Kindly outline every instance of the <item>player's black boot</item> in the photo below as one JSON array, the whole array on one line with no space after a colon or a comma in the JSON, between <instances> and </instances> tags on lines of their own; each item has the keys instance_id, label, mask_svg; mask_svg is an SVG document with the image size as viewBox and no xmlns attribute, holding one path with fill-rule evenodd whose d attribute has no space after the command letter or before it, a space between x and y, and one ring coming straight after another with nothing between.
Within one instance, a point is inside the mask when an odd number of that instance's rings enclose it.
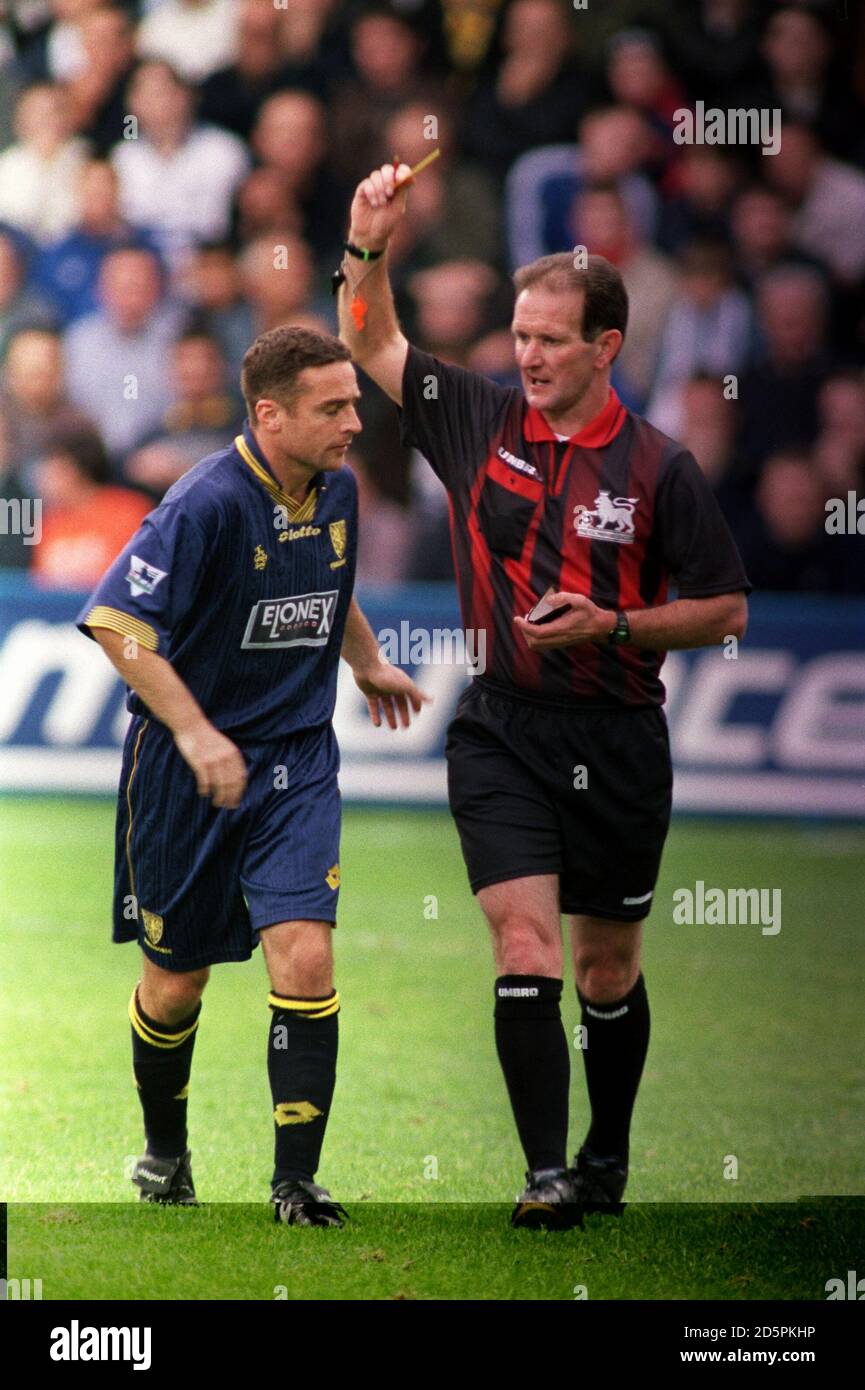
<instances>
[{"instance_id":1,"label":"player's black boot","mask_svg":"<svg viewBox=\"0 0 865 1390\"><path fill-rule=\"evenodd\" d=\"M600 1213L620 1216L626 1205L622 1200L628 1176L627 1161L617 1156L601 1157L593 1155L584 1145L575 1157L573 1167L569 1170L573 1186L574 1198L582 1213Z\"/></svg>"},{"instance_id":2,"label":"player's black boot","mask_svg":"<svg viewBox=\"0 0 865 1390\"><path fill-rule=\"evenodd\" d=\"M548 1169L526 1173L526 1187L517 1199L510 1223L517 1228L563 1230L578 1224L580 1208L576 1207L571 1172L567 1169Z\"/></svg>"},{"instance_id":3,"label":"player's black boot","mask_svg":"<svg viewBox=\"0 0 865 1390\"><path fill-rule=\"evenodd\" d=\"M198 1206L191 1171L191 1154L189 1150L180 1158L163 1158L146 1153L136 1161L131 1180L140 1190L140 1200L158 1204Z\"/></svg>"},{"instance_id":4,"label":"player's black boot","mask_svg":"<svg viewBox=\"0 0 865 1390\"><path fill-rule=\"evenodd\" d=\"M311 1181L287 1180L277 1184L272 1191L271 1201L274 1206L274 1220L289 1225L321 1227L343 1227L349 1215L340 1204L332 1199L329 1192Z\"/></svg>"}]
</instances>

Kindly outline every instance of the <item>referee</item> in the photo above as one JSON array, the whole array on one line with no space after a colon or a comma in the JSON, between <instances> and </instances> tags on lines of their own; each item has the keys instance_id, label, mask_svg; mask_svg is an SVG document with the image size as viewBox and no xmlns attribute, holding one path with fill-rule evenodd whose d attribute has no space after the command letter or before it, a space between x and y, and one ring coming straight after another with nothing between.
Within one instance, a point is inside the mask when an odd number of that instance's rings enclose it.
<instances>
[{"instance_id":1,"label":"referee","mask_svg":"<svg viewBox=\"0 0 865 1390\"><path fill-rule=\"evenodd\" d=\"M388 280L386 248L405 208L407 166L384 165L357 186L338 287L341 335L358 363L401 409L402 441L422 451L448 491L456 572L464 626L486 636L486 667L461 697L447 740L449 797L471 883L490 926L495 964L495 1040L528 1170L512 1219L516 1226L566 1227L586 1210L619 1211L627 1180L630 1122L649 1042L649 1006L639 958L643 924L650 910L671 811L672 775L660 669L666 650L709 646L745 632L750 585L723 516L692 454L623 406L610 384L610 370L624 339L629 303L619 272L599 255L578 270L570 253L547 256L516 271L512 330L523 389L506 389L412 347L399 330ZM592 1123L572 1163L567 1164L569 1049L559 1010L564 977L561 913L568 915Z\"/></svg>"}]
</instances>

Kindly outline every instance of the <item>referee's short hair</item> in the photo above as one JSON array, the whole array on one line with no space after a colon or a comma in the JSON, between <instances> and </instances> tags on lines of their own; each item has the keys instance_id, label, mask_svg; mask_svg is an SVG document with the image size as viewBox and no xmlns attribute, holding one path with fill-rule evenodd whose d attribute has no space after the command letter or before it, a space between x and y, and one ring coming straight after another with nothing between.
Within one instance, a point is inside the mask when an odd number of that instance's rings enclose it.
<instances>
[{"instance_id":1,"label":"referee's short hair","mask_svg":"<svg viewBox=\"0 0 865 1390\"><path fill-rule=\"evenodd\" d=\"M255 418L255 402L266 397L274 399L291 411L300 392L298 377L305 368L324 366L334 362L351 360L351 353L345 344L333 336L297 326L281 326L261 334L251 345L244 356L241 373L241 387L251 420Z\"/></svg>"},{"instance_id":2,"label":"referee's short hair","mask_svg":"<svg viewBox=\"0 0 865 1390\"><path fill-rule=\"evenodd\" d=\"M575 268L573 252L563 252L544 256L515 271L513 278L516 294L535 286L542 285L554 293L577 292L584 294L581 330L583 341L591 342L604 330L616 329L625 336L628 314L628 297L621 275L616 267L604 257L595 254L587 255L585 268Z\"/></svg>"}]
</instances>

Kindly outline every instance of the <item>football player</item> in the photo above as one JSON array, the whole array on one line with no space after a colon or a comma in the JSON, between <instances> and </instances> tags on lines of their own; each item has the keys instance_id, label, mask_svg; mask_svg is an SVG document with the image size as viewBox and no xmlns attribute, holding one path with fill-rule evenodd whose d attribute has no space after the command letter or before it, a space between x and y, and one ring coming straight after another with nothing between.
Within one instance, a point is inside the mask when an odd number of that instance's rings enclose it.
<instances>
[{"instance_id":1,"label":"football player","mask_svg":"<svg viewBox=\"0 0 865 1390\"><path fill-rule=\"evenodd\" d=\"M79 628L98 641L129 687L130 722L124 748L117 815L113 938L140 943L142 975L129 1003L134 1075L143 1111L146 1147L131 1176L146 1201L195 1204L187 1136L187 1096L203 991L213 964L246 960L260 941L271 983L268 1064L275 1134L272 1198L276 1220L299 1225L340 1226L345 1211L314 1181L334 1091L340 997L334 987L332 939L340 887L338 753L332 722L340 655L349 663L376 725L407 726L426 698L408 676L385 661L353 594L357 540L357 489L345 455L361 427L355 408L359 393L348 349L339 340L303 329L283 326L260 335L245 354L241 378L249 418L232 444L198 463L171 488L105 575L79 616Z\"/></svg>"}]
</instances>

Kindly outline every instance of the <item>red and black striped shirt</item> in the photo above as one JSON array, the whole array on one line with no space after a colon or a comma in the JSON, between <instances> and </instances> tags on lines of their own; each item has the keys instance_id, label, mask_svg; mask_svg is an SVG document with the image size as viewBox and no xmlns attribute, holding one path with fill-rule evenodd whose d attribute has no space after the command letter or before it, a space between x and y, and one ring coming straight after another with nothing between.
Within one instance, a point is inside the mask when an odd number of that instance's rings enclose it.
<instances>
[{"instance_id":1,"label":"red and black striped shirt","mask_svg":"<svg viewBox=\"0 0 865 1390\"><path fill-rule=\"evenodd\" d=\"M485 637L485 680L556 703L637 706L663 703L665 692L658 676L665 654L636 647L586 643L543 652L530 650L513 624L549 589L583 593L604 609L638 609L663 604L673 583L680 597L703 597L750 589L737 548L709 485L691 453L623 406L612 387L605 408L583 429L563 442L516 388L506 388L410 346L403 379L401 440L424 455L448 490L454 558L464 627Z\"/></svg>"}]
</instances>

